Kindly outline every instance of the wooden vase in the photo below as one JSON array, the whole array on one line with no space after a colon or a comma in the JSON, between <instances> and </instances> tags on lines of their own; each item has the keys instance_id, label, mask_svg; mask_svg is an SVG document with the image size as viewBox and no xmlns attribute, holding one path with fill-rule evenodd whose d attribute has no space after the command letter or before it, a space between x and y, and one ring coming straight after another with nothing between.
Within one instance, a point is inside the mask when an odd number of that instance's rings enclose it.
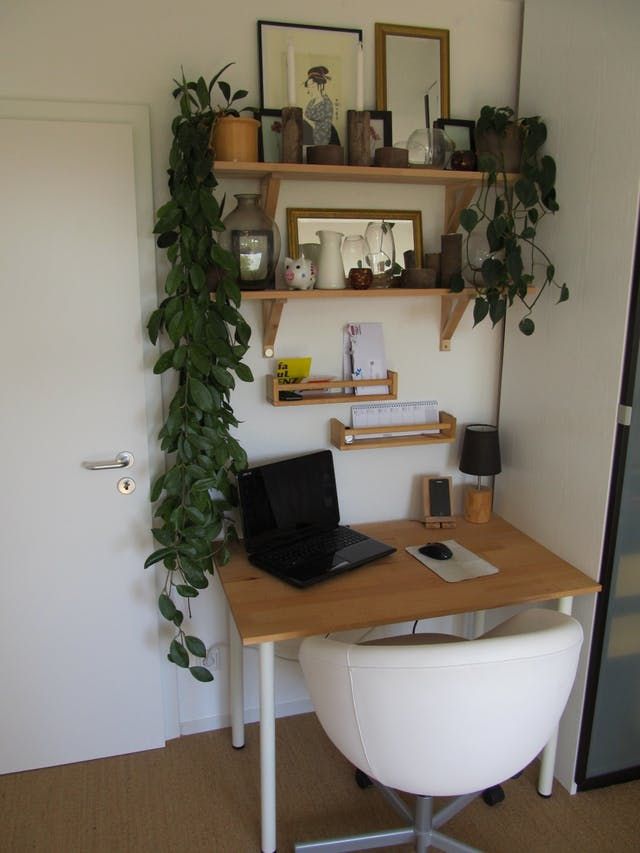
<instances>
[{"instance_id":1,"label":"wooden vase","mask_svg":"<svg viewBox=\"0 0 640 853\"><path fill-rule=\"evenodd\" d=\"M335 144L321 145L309 146L307 149L307 163L317 165L344 165L345 156L343 147Z\"/></svg>"},{"instance_id":2,"label":"wooden vase","mask_svg":"<svg viewBox=\"0 0 640 853\"><path fill-rule=\"evenodd\" d=\"M210 144L215 160L230 162L258 162L258 130L260 123L254 118L230 116L224 116L216 120L212 130Z\"/></svg>"},{"instance_id":3,"label":"wooden vase","mask_svg":"<svg viewBox=\"0 0 640 853\"><path fill-rule=\"evenodd\" d=\"M523 146L521 129L517 124L507 125L505 136L500 136L494 130L483 133L476 132L476 153L478 157L487 154L495 158L500 169L501 161L501 153L504 157L504 171L519 173L521 169L522 154Z\"/></svg>"}]
</instances>

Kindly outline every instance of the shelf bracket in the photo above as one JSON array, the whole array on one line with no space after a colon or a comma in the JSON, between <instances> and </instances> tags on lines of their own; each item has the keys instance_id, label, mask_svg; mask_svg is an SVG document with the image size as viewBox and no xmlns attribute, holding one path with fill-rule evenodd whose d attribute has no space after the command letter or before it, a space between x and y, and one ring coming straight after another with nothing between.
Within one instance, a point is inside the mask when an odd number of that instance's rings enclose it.
<instances>
[{"instance_id":1,"label":"shelf bracket","mask_svg":"<svg viewBox=\"0 0 640 853\"><path fill-rule=\"evenodd\" d=\"M275 176L271 172L262 179L261 186L261 204L264 211L271 219L275 219L279 194L280 184L280 178Z\"/></svg>"},{"instance_id":2,"label":"shelf bracket","mask_svg":"<svg viewBox=\"0 0 640 853\"><path fill-rule=\"evenodd\" d=\"M441 300L440 346L440 351L445 351L447 352L451 350L451 340L471 299L471 295L465 292L442 295Z\"/></svg>"},{"instance_id":3,"label":"shelf bracket","mask_svg":"<svg viewBox=\"0 0 640 853\"><path fill-rule=\"evenodd\" d=\"M285 299L273 299L262 302L263 326L263 356L269 358L273 357L275 352L275 342L281 318L283 308L287 300Z\"/></svg>"},{"instance_id":4,"label":"shelf bracket","mask_svg":"<svg viewBox=\"0 0 640 853\"><path fill-rule=\"evenodd\" d=\"M456 232L460 223L460 214L472 201L479 188L477 184L468 183L461 186L450 185L446 187L445 194L445 214L444 216L445 228L443 233L447 234Z\"/></svg>"}]
</instances>

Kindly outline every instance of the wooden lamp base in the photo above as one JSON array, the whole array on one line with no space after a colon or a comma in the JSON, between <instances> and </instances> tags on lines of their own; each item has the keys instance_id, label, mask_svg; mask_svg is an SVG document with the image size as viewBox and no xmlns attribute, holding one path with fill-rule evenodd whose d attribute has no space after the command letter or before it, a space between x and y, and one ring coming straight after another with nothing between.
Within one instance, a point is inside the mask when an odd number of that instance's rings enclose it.
<instances>
[{"instance_id":1,"label":"wooden lamp base","mask_svg":"<svg viewBox=\"0 0 640 853\"><path fill-rule=\"evenodd\" d=\"M472 523L488 523L491 517L492 503L492 489L484 487L478 488L469 485L464 492L464 516L466 520Z\"/></svg>"}]
</instances>

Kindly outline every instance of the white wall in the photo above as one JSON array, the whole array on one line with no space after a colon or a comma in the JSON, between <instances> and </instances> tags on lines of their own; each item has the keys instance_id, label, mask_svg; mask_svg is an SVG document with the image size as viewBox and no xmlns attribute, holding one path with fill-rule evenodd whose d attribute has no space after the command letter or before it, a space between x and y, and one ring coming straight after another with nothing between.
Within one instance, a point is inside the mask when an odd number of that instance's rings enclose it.
<instances>
[{"instance_id":1,"label":"white wall","mask_svg":"<svg viewBox=\"0 0 640 853\"><path fill-rule=\"evenodd\" d=\"M521 2L500 0L443 0L399 2L391 10L384 0L329 0L311 10L282 0L272 0L267 8L254 0L238 6L235 16L228 5L204 0L110 0L56 0L55 4L28 0L4 0L0 23L0 95L7 97L145 103L151 108L155 206L167 200L166 173L171 121L177 110L169 92L182 64L187 76L210 76L230 60L237 63L226 76L232 86L250 89L249 103L259 102L256 19L358 27L365 32L365 106L374 108L374 21L386 21L451 30L451 115L474 119L484 103L515 105L520 42ZM277 355L312 355L314 371L339 373L341 329L346 320L383 321L389 365L399 372L401 400L433 396L463 424L471 420L492 421L496 416L500 334L484 326L472 332L470 312L464 317L449 354L438 351L439 309L435 300L395 300L378 303L313 303L313 312L304 304L286 306L278 338ZM404 448L350 454L334 452L343 518L347 522L418 515L418 476L429 473L451 474L457 482L458 447L441 445L428 449ZM274 365L260 356L260 312L257 303L246 303L246 316L257 331L248 359L257 381L238 389L233 401L242 424L238 435L253 462L329 446L328 418L348 416L348 406L309 407L297 410L272 408L265 402L264 377ZM350 206L422 209L425 251L438 251L442 220L442 190L430 188L293 183L282 188L277 221L284 236L286 206ZM226 678L204 687L178 672L178 712L183 732L219 725L226 721ZM227 641L224 605L216 586L198 600L194 629L209 644ZM295 710L307 698L295 664L278 662L278 703ZM256 189L250 182L227 182L227 192ZM248 686L255 667L255 654L247 652ZM247 693L247 707L255 708L258 698L252 686ZM166 269L164 258L157 257L161 280Z\"/></svg>"},{"instance_id":2,"label":"white wall","mask_svg":"<svg viewBox=\"0 0 640 853\"><path fill-rule=\"evenodd\" d=\"M549 124L548 150L557 161L559 212L543 233L559 277L572 289L569 303L554 307L555 298L543 298L536 311L537 331L526 340L510 322L505 346L500 423L504 470L496 482L496 511L594 578L599 574L630 286L640 170L637 154L640 117L638 106L640 7L636 0L582 0L526 0L519 115L542 114ZM588 642L582 667L561 732L558 776L567 788L572 784L584 686ZM574 605L589 638L592 622L593 601L580 599Z\"/></svg>"}]
</instances>

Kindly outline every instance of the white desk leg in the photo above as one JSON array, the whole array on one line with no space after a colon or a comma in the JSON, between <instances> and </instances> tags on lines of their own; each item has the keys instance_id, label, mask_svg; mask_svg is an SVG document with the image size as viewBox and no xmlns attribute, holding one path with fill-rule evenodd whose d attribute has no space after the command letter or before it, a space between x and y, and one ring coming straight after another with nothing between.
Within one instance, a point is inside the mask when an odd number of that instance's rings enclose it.
<instances>
[{"instance_id":1,"label":"white desk leg","mask_svg":"<svg viewBox=\"0 0 640 853\"><path fill-rule=\"evenodd\" d=\"M244 747L245 743L244 721L243 650L242 642L232 615L229 610L229 633L230 651L229 682L232 740L232 746L237 749Z\"/></svg>"},{"instance_id":2,"label":"white desk leg","mask_svg":"<svg viewBox=\"0 0 640 853\"><path fill-rule=\"evenodd\" d=\"M261 853L275 853L276 847L276 794L275 790L276 780L275 749L275 685L274 662L274 642L265 642L259 645L260 665L260 763L261 785Z\"/></svg>"},{"instance_id":3,"label":"white desk leg","mask_svg":"<svg viewBox=\"0 0 640 853\"><path fill-rule=\"evenodd\" d=\"M558 735L558 728L556 727L555 731L545 747L541 755L541 761L538 782L538 793L544 797L550 797L552 793L557 745ZM560 598L557 603L557 609L564 614L571 615L573 598L569 596Z\"/></svg>"}]
</instances>

